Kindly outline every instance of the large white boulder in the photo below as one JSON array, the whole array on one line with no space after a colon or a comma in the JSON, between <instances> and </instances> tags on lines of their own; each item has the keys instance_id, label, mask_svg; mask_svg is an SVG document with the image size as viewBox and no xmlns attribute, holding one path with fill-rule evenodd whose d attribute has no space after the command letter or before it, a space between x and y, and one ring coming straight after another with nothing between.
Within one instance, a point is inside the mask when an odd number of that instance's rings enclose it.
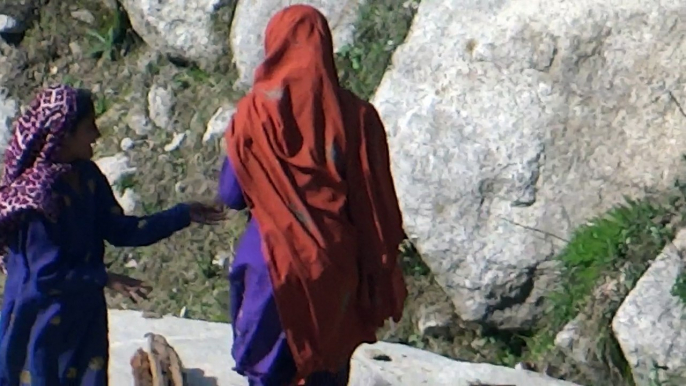
<instances>
[{"instance_id":1,"label":"large white boulder","mask_svg":"<svg viewBox=\"0 0 686 386\"><path fill-rule=\"evenodd\" d=\"M484 322L503 328L525 327L538 315L541 300L556 276L547 261L562 249L573 229L621 201L624 195L639 197L647 190L667 188L678 174L685 141L686 77L678 70L686 60L686 3L679 0L423 0L405 43L398 48L373 100L387 126L395 181L408 234L465 320Z\"/></svg>"}]
</instances>

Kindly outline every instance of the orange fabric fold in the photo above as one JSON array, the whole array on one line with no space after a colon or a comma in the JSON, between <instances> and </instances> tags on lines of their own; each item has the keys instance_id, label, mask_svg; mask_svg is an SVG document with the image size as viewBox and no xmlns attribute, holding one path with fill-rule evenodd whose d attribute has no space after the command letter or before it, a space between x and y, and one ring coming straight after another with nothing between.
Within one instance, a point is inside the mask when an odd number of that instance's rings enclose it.
<instances>
[{"instance_id":1,"label":"orange fabric fold","mask_svg":"<svg viewBox=\"0 0 686 386\"><path fill-rule=\"evenodd\" d=\"M265 33L265 61L256 69L253 90L238 103L237 111L225 135L227 152L263 238L263 251L269 268L281 321L298 369L298 378L302 379L314 371L340 369L361 343L376 341L375 331L389 318L400 320L407 292L398 259L398 247L404 237L401 215L391 174L385 129L375 108L340 86L334 62L331 32L324 16L311 6L297 5L283 9L272 18Z\"/></svg>"}]
</instances>

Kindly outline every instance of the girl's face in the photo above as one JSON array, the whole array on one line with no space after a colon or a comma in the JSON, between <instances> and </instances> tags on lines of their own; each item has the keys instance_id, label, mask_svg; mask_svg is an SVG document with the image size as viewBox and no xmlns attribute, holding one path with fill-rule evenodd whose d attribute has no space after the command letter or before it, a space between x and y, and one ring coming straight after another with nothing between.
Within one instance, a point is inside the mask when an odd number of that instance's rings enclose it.
<instances>
[{"instance_id":1,"label":"girl's face","mask_svg":"<svg viewBox=\"0 0 686 386\"><path fill-rule=\"evenodd\" d=\"M90 160L93 156L93 150L92 146L101 135L95 121L95 117L93 114L82 119L77 125L74 131L66 136L63 144L60 150L59 160L66 163L78 160Z\"/></svg>"}]
</instances>

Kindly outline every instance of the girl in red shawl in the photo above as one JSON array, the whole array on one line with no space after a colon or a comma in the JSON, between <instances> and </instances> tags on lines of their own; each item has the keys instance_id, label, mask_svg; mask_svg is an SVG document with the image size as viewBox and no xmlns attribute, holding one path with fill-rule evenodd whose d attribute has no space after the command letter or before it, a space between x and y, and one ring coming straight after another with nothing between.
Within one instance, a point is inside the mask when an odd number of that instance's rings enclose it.
<instances>
[{"instance_id":1,"label":"girl in red shawl","mask_svg":"<svg viewBox=\"0 0 686 386\"><path fill-rule=\"evenodd\" d=\"M236 371L248 378L251 385L278 386L297 384L337 386L347 384L351 354L362 343L376 342L375 332L389 317L399 321L407 293L397 258L399 245L404 236L401 217L390 171L385 131L375 108L340 86L334 62L331 33L325 17L313 7L298 5L284 9L272 18L265 32L265 60L256 71L253 90L239 102L236 113L225 135L228 156L223 166L220 182L220 199L232 209L249 208L252 217L238 248L230 273L234 338L233 355L236 361Z\"/></svg>"}]
</instances>

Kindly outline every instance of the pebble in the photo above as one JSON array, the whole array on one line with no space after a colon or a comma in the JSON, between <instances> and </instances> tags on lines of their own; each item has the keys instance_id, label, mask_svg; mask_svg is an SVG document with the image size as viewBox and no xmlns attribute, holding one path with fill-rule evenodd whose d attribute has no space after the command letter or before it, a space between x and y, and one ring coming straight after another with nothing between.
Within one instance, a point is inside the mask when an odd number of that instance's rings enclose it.
<instances>
[{"instance_id":1,"label":"pebble","mask_svg":"<svg viewBox=\"0 0 686 386\"><path fill-rule=\"evenodd\" d=\"M137 135L142 136L146 135L152 131L153 127L151 120L146 116L144 112L134 108L134 109L129 110L126 119L127 124Z\"/></svg>"},{"instance_id":2,"label":"pebble","mask_svg":"<svg viewBox=\"0 0 686 386\"><path fill-rule=\"evenodd\" d=\"M0 14L0 33L20 33L24 31L23 26L13 17L4 14Z\"/></svg>"},{"instance_id":3,"label":"pebble","mask_svg":"<svg viewBox=\"0 0 686 386\"><path fill-rule=\"evenodd\" d=\"M153 85L149 91L147 99L148 103L148 115L155 125L163 129L171 129L173 111L176 101L175 95L171 89L157 85Z\"/></svg>"},{"instance_id":4,"label":"pebble","mask_svg":"<svg viewBox=\"0 0 686 386\"><path fill-rule=\"evenodd\" d=\"M84 9L79 9L81 10L76 10L71 12L71 16L75 19L76 19L88 24L94 24L96 20L94 15L89 11Z\"/></svg>"},{"instance_id":5,"label":"pebble","mask_svg":"<svg viewBox=\"0 0 686 386\"><path fill-rule=\"evenodd\" d=\"M228 126L236 110L234 106L221 106L210 119L207 125L207 128L203 136L202 141L205 143L223 134Z\"/></svg>"},{"instance_id":6,"label":"pebble","mask_svg":"<svg viewBox=\"0 0 686 386\"><path fill-rule=\"evenodd\" d=\"M115 185L124 177L132 174L136 172L136 167L130 166L130 160L124 153L119 153L114 155L105 157L95 160L95 162L106 177L111 185Z\"/></svg>"},{"instance_id":7,"label":"pebble","mask_svg":"<svg viewBox=\"0 0 686 386\"><path fill-rule=\"evenodd\" d=\"M169 152L173 151L179 148L181 144L184 140L187 134L188 133L185 132L181 133L175 133L174 136L170 142L170 143L164 146L164 151Z\"/></svg>"},{"instance_id":8,"label":"pebble","mask_svg":"<svg viewBox=\"0 0 686 386\"><path fill-rule=\"evenodd\" d=\"M131 150L134 146L134 141L130 138L126 137L121 140L120 146L123 151L127 151Z\"/></svg>"}]
</instances>

